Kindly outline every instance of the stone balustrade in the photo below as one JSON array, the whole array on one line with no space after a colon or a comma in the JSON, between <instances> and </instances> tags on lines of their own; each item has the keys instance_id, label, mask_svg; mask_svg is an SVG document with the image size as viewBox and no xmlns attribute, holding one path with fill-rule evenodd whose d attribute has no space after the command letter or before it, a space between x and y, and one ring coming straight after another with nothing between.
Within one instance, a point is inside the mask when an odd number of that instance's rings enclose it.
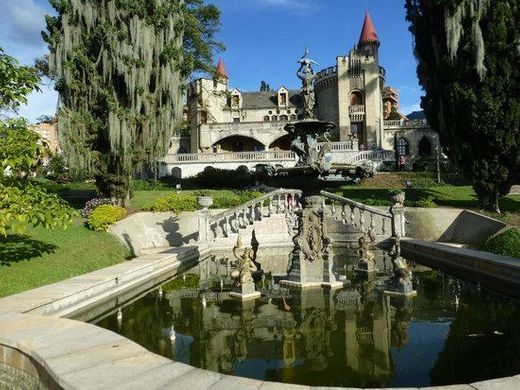
<instances>
[{"instance_id":1,"label":"stone balustrade","mask_svg":"<svg viewBox=\"0 0 520 390\"><path fill-rule=\"evenodd\" d=\"M351 115L354 114L365 114L365 106L363 105L353 105L349 107L349 112Z\"/></svg>"},{"instance_id":2,"label":"stone balustrade","mask_svg":"<svg viewBox=\"0 0 520 390\"><path fill-rule=\"evenodd\" d=\"M247 152L233 152L211 153L197 153L175 154L169 154L163 158L162 162L168 164L197 163L237 162L249 162L253 161L258 162L281 161L296 161L296 157L295 152L283 150L277 151L272 149L271 151ZM351 140L340 142L330 142L331 153L339 153L347 151L358 151L358 140ZM320 143L319 146L320 150L327 143ZM355 161L359 161L365 158L361 158Z\"/></svg>"},{"instance_id":3,"label":"stone balustrade","mask_svg":"<svg viewBox=\"0 0 520 390\"><path fill-rule=\"evenodd\" d=\"M345 224L349 224L360 229L364 233L372 232L373 234L385 237L390 236L393 230L392 228L393 214L374 208L344 197L321 190L321 194L324 198L324 202L328 200L331 204L332 215L336 221L340 221Z\"/></svg>"},{"instance_id":4,"label":"stone balustrade","mask_svg":"<svg viewBox=\"0 0 520 390\"><path fill-rule=\"evenodd\" d=\"M206 163L227 162L256 161L260 162L265 161L287 161L296 160L296 156L294 152L290 151L261 151L259 152L235 152L213 153L201 153L179 154L170 154L164 157L163 162L168 164L189 163Z\"/></svg>"},{"instance_id":5,"label":"stone balustrade","mask_svg":"<svg viewBox=\"0 0 520 390\"><path fill-rule=\"evenodd\" d=\"M255 221L260 221L274 214L280 214L301 208L301 206L298 201L301 195L301 191L297 190L283 189L279 189L254 199L236 207L225 211L214 216L210 216L208 211L201 211L199 214L199 242L206 242L219 238L228 237L232 234L236 233L250 225L254 225Z\"/></svg>"},{"instance_id":6,"label":"stone balustrade","mask_svg":"<svg viewBox=\"0 0 520 390\"><path fill-rule=\"evenodd\" d=\"M369 151L360 151L360 152L347 157L342 163L349 164L355 164L364 160L370 160L379 162L384 161L391 161L395 160L395 152L391 150L371 150Z\"/></svg>"},{"instance_id":7,"label":"stone balustrade","mask_svg":"<svg viewBox=\"0 0 520 390\"><path fill-rule=\"evenodd\" d=\"M402 120L384 120L383 127L388 130L395 129L402 129L423 128L429 128L428 122L424 119L409 120L405 120L401 119Z\"/></svg>"}]
</instances>

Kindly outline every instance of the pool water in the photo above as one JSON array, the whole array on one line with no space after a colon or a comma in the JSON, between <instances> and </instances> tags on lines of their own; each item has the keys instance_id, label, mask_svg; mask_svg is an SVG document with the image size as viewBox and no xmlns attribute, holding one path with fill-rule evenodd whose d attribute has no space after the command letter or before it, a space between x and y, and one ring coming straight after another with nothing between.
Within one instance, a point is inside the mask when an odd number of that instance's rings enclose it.
<instances>
[{"instance_id":1,"label":"pool water","mask_svg":"<svg viewBox=\"0 0 520 390\"><path fill-rule=\"evenodd\" d=\"M472 382L520 373L520 302L440 272L420 267L414 271L414 287L418 293L414 298L395 297L388 294L388 276L382 275L370 281L354 278L350 286L339 290L316 289L300 291L284 288L268 277L256 286L264 294L258 300L242 302L229 298L226 284L202 282L196 275L179 276L117 311L106 313L91 321L99 326L117 332L157 354L198 367L222 373L264 380L310 385L364 387L387 387L440 385Z\"/></svg>"}]
</instances>

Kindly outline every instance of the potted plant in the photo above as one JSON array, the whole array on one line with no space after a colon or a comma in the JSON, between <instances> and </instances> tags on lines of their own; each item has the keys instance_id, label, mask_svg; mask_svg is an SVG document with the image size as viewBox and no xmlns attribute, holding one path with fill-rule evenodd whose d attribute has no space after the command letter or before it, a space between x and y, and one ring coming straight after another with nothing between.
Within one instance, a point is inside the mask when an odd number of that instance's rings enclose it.
<instances>
[{"instance_id":1,"label":"potted plant","mask_svg":"<svg viewBox=\"0 0 520 390\"><path fill-rule=\"evenodd\" d=\"M405 192L401 190L393 190L389 191L390 195L390 199L395 207L397 205L403 206L404 205L405 197Z\"/></svg>"}]
</instances>

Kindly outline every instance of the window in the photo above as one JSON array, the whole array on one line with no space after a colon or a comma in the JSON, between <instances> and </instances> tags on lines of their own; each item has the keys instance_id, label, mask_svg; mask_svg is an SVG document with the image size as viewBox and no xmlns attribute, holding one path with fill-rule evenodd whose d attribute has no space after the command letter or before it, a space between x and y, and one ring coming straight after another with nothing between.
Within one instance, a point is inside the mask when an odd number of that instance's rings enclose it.
<instances>
[{"instance_id":1,"label":"window","mask_svg":"<svg viewBox=\"0 0 520 390\"><path fill-rule=\"evenodd\" d=\"M296 119L296 115L294 114L293 113L290 117L291 122L292 121L295 121Z\"/></svg>"},{"instance_id":2,"label":"window","mask_svg":"<svg viewBox=\"0 0 520 390\"><path fill-rule=\"evenodd\" d=\"M407 140L401 137L401 138L398 139L396 143L396 148L398 155L409 155L409 144Z\"/></svg>"},{"instance_id":3,"label":"window","mask_svg":"<svg viewBox=\"0 0 520 390\"><path fill-rule=\"evenodd\" d=\"M285 106L287 103L287 95L286 93L282 93L281 95L280 93L280 105L281 105Z\"/></svg>"},{"instance_id":4,"label":"window","mask_svg":"<svg viewBox=\"0 0 520 390\"><path fill-rule=\"evenodd\" d=\"M278 116L274 115L273 115L271 119L271 121L275 122L278 121Z\"/></svg>"},{"instance_id":5,"label":"window","mask_svg":"<svg viewBox=\"0 0 520 390\"><path fill-rule=\"evenodd\" d=\"M361 92L359 91L355 91L351 93L350 98L350 105L352 106L359 105L363 105L363 96Z\"/></svg>"},{"instance_id":6,"label":"window","mask_svg":"<svg viewBox=\"0 0 520 390\"><path fill-rule=\"evenodd\" d=\"M240 122L240 118L233 118L233 122L236 123Z\"/></svg>"},{"instance_id":7,"label":"window","mask_svg":"<svg viewBox=\"0 0 520 390\"><path fill-rule=\"evenodd\" d=\"M270 121L270 117L267 115L265 116L264 117L264 122L269 122Z\"/></svg>"},{"instance_id":8,"label":"window","mask_svg":"<svg viewBox=\"0 0 520 390\"><path fill-rule=\"evenodd\" d=\"M238 107L240 102L240 98L239 95L233 95L232 97L232 101L231 103L232 107Z\"/></svg>"},{"instance_id":9,"label":"window","mask_svg":"<svg viewBox=\"0 0 520 390\"><path fill-rule=\"evenodd\" d=\"M268 113L270 116L273 112L272 111L268 111Z\"/></svg>"},{"instance_id":10,"label":"window","mask_svg":"<svg viewBox=\"0 0 520 390\"><path fill-rule=\"evenodd\" d=\"M279 118L280 121L288 121L288 116L286 115L280 115Z\"/></svg>"},{"instance_id":11,"label":"window","mask_svg":"<svg viewBox=\"0 0 520 390\"><path fill-rule=\"evenodd\" d=\"M201 124L203 124L207 123L207 112L205 111L200 111L200 119L199 119Z\"/></svg>"},{"instance_id":12,"label":"window","mask_svg":"<svg viewBox=\"0 0 520 390\"><path fill-rule=\"evenodd\" d=\"M291 110L287 110L287 114L291 114Z\"/></svg>"}]
</instances>

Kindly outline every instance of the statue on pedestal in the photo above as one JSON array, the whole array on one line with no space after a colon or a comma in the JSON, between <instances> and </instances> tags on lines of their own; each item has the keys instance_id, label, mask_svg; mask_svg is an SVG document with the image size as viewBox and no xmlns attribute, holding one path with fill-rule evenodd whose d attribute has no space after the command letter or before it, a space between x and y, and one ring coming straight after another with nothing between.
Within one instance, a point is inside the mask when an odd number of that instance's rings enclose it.
<instances>
[{"instance_id":1,"label":"statue on pedestal","mask_svg":"<svg viewBox=\"0 0 520 390\"><path fill-rule=\"evenodd\" d=\"M368 273L376 271L375 264L375 254L370 250L369 245L367 238L364 235L359 238L358 242L359 248L358 246L357 252L359 259L358 265L356 270L359 272L366 272Z\"/></svg>"},{"instance_id":2,"label":"statue on pedestal","mask_svg":"<svg viewBox=\"0 0 520 390\"><path fill-rule=\"evenodd\" d=\"M235 280L235 284L238 286L249 283L253 283L252 272L256 271L257 267L253 260L253 248L245 248L242 254L239 254L239 250L242 246L241 238L239 234L236 244L233 249L233 254L238 261L238 265L237 269L233 270L230 275Z\"/></svg>"},{"instance_id":3,"label":"statue on pedestal","mask_svg":"<svg viewBox=\"0 0 520 390\"><path fill-rule=\"evenodd\" d=\"M243 299L259 297L261 294L255 290L255 285L252 276L252 272L257 271L257 265L253 262L254 252L252 248L245 248L240 255L239 250L242 246L241 236L239 235L236 243L232 250L233 254L238 261L238 265L235 270L231 271L230 275L235 281L233 286L233 290L230 294L231 296Z\"/></svg>"}]
</instances>

